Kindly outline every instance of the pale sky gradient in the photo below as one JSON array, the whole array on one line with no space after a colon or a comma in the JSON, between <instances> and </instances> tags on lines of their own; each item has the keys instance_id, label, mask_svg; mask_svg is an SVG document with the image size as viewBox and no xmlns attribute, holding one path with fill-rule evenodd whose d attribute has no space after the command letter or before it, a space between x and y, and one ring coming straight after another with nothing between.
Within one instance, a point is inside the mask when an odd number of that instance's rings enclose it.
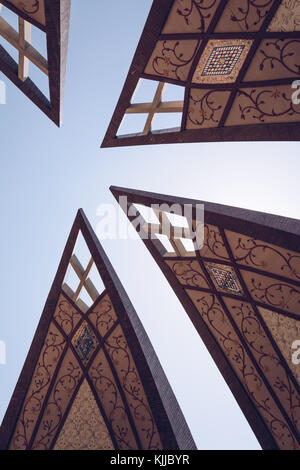
<instances>
[{"instance_id":1,"label":"pale sky gradient","mask_svg":"<svg viewBox=\"0 0 300 470\"><path fill-rule=\"evenodd\" d=\"M100 145L118 99L151 4L151 0L116 0L113 5L109 2L72 0L71 26L63 127L59 130L30 102L1 75L7 86L7 105L0 105L1 129L1 169L0 174L2 267L0 277L1 292L0 341L5 341L7 348L7 365L0 365L0 422L4 415L28 351L78 207L83 207L94 229L99 221L96 214L99 204L116 203L109 191L109 185L115 185L214 202L292 217L299 218L299 143L239 143L187 144L109 149L100 149ZM259 444L221 376L176 297L154 261L140 240L104 240L103 245L149 335L185 415L199 449L260 449Z\"/></svg>"}]
</instances>

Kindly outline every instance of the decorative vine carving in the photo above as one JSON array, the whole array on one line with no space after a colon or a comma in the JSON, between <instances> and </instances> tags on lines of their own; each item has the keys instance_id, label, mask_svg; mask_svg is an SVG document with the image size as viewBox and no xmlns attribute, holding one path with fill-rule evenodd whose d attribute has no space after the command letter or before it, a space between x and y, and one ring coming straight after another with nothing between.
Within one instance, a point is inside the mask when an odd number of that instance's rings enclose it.
<instances>
[{"instance_id":1,"label":"decorative vine carving","mask_svg":"<svg viewBox=\"0 0 300 470\"><path fill-rule=\"evenodd\" d=\"M59 377L54 386L51 395L51 397L48 402L33 446L33 450L48 450L50 447L55 433L60 425L67 406L66 399L70 400L82 374L82 372L78 364L72 360L68 360L65 373Z\"/></svg>"},{"instance_id":2,"label":"decorative vine carving","mask_svg":"<svg viewBox=\"0 0 300 470\"><path fill-rule=\"evenodd\" d=\"M110 300L107 295L104 298L89 315L91 320L102 337L111 329L117 320L117 318Z\"/></svg>"},{"instance_id":3,"label":"decorative vine carving","mask_svg":"<svg viewBox=\"0 0 300 470\"><path fill-rule=\"evenodd\" d=\"M185 5L185 6L181 8L177 8L176 13L183 18L186 24L190 26L190 18L195 11L199 17L199 27L197 28L201 33L206 31L206 22L211 19L212 15L213 14L209 11L216 6L217 0L188 0Z\"/></svg>"},{"instance_id":4,"label":"decorative vine carving","mask_svg":"<svg viewBox=\"0 0 300 470\"><path fill-rule=\"evenodd\" d=\"M251 278L251 283L252 287L250 290L252 297L259 302L263 303L286 310L294 310L293 305L295 301L300 307L300 290L289 284L284 283L279 281L273 283L271 279L265 280L257 278Z\"/></svg>"},{"instance_id":5,"label":"decorative vine carving","mask_svg":"<svg viewBox=\"0 0 300 470\"><path fill-rule=\"evenodd\" d=\"M282 363L265 332L264 328L259 319L255 314L250 304L242 302L229 306L230 311L233 315L242 333L245 340L249 346L263 372L269 381L273 389L288 413L295 427L300 431L300 398L286 370L286 365Z\"/></svg>"},{"instance_id":6,"label":"decorative vine carving","mask_svg":"<svg viewBox=\"0 0 300 470\"><path fill-rule=\"evenodd\" d=\"M194 98L191 94L190 99L190 105L188 113L188 118L192 123L196 125L201 126L206 122L211 122L215 124L219 124L219 112L224 106L218 103L218 96L219 92L215 90L210 90L199 98Z\"/></svg>"},{"instance_id":7,"label":"decorative vine carving","mask_svg":"<svg viewBox=\"0 0 300 470\"><path fill-rule=\"evenodd\" d=\"M288 425L281 417L277 416L278 412L277 406L268 392L261 377L249 357L228 319L226 314L214 295L198 293L196 300L196 306L203 319L211 330L239 377L249 396L264 419L281 448L297 449L297 444Z\"/></svg>"},{"instance_id":8,"label":"decorative vine carving","mask_svg":"<svg viewBox=\"0 0 300 470\"><path fill-rule=\"evenodd\" d=\"M31 6L31 10L27 8L24 2L20 2L18 3L19 7L20 8L26 13L30 15L36 14L39 10L40 6L40 0L37 0L33 1Z\"/></svg>"},{"instance_id":9,"label":"decorative vine carving","mask_svg":"<svg viewBox=\"0 0 300 470\"><path fill-rule=\"evenodd\" d=\"M293 101L288 97L287 97L285 92L277 90L277 88L273 90L263 89L257 93L257 89L253 89L249 92L245 90L241 89L238 92L238 96L245 96L249 100L251 104L245 105L243 106L239 103L239 109L241 113L241 119L246 121L246 114L252 113L252 118L261 122L265 122L265 118L276 118L284 116L289 116L300 115L300 112L296 110ZM274 102L279 99L281 100L280 105L285 104L285 109L281 111L276 111ZM271 102L274 105L271 107Z\"/></svg>"},{"instance_id":10,"label":"decorative vine carving","mask_svg":"<svg viewBox=\"0 0 300 470\"><path fill-rule=\"evenodd\" d=\"M51 379L53 375L59 359L65 347L65 341L58 331L52 328L49 331L37 365L35 370L29 391L24 403L16 430L16 432L12 440L11 447L13 449L28 449L31 436L35 425L43 405L46 393L49 387Z\"/></svg>"},{"instance_id":11,"label":"decorative vine carving","mask_svg":"<svg viewBox=\"0 0 300 470\"><path fill-rule=\"evenodd\" d=\"M64 330L67 335L71 334L78 323L81 317L81 316L76 310L72 308L71 304L65 299L61 296L58 302L58 304L54 314L54 318L59 326Z\"/></svg>"},{"instance_id":12,"label":"decorative vine carving","mask_svg":"<svg viewBox=\"0 0 300 470\"><path fill-rule=\"evenodd\" d=\"M272 54L264 48L260 48L260 52L264 57L261 62L259 67L261 71L264 69L265 65L270 65L271 69L274 69L275 64L279 64L283 67L290 72L298 74L300 73L300 63L294 63L293 66L290 62L291 57L294 57L295 61L299 59L299 49L298 50L294 48L295 46L299 48L300 45L300 41L295 39L287 41L283 39L277 39L273 41L269 41L264 45L267 47L273 46L279 55L277 57L274 53ZM286 62L289 61L289 63Z\"/></svg>"},{"instance_id":13,"label":"decorative vine carving","mask_svg":"<svg viewBox=\"0 0 300 470\"><path fill-rule=\"evenodd\" d=\"M223 239L218 228L212 225L204 224L204 248L199 252L203 256L211 256L227 260L229 260L229 256L226 249Z\"/></svg>"},{"instance_id":14,"label":"decorative vine carving","mask_svg":"<svg viewBox=\"0 0 300 470\"><path fill-rule=\"evenodd\" d=\"M156 74L167 77L173 77L181 81L186 79L187 72L182 69L191 65L194 58L199 45L201 41L193 41L194 46L187 58L181 50L182 42L178 41L172 41L164 40L161 45L161 49L159 54L154 57L152 61L152 67Z\"/></svg>"},{"instance_id":15,"label":"decorative vine carving","mask_svg":"<svg viewBox=\"0 0 300 470\"><path fill-rule=\"evenodd\" d=\"M125 338L120 328L119 330L112 334L105 344L115 366L123 389L126 395L133 418L145 450L156 450L161 449L161 446L155 423L142 386L139 376L132 358Z\"/></svg>"},{"instance_id":16,"label":"decorative vine carving","mask_svg":"<svg viewBox=\"0 0 300 470\"><path fill-rule=\"evenodd\" d=\"M194 261L178 261L174 262L167 262L178 279L183 285L197 287L204 287L208 288L208 284L206 279L204 275L198 262Z\"/></svg>"},{"instance_id":17,"label":"decorative vine carving","mask_svg":"<svg viewBox=\"0 0 300 470\"><path fill-rule=\"evenodd\" d=\"M136 443L131 442L133 438L130 426L125 409L119 397L119 392L116 385L110 377L108 377L107 370L107 366L100 360L96 365L91 367L90 375L94 385L100 398L101 402L111 426L116 440L120 449L125 450L135 449Z\"/></svg>"},{"instance_id":18,"label":"decorative vine carving","mask_svg":"<svg viewBox=\"0 0 300 470\"><path fill-rule=\"evenodd\" d=\"M273 270L274 265L279 264L279 270L284 275L287 271L290 276L295 277L300 280L300 254L292 253L285 250L280 250L275 247L252 238L243 237L239 237L236 245L234 249L235 259L237 263L244 263L244 264L260 268L264 270L268 270L268 267ZM269 253L272 257L272 266L269 266L266 260Z\"/></svg>"},{"instance_id":19,"label":"decorative vine carving","mask_svg":"<svg viewBox=\"0 0 300 470\"><path fill-rule=\"evenodd\" d=\"M236 22L238 23L247 30L249 30L249 22L252 15L254 14L254 18L250 20L253 22L250 26L257 26L265 19L269 12L269 9L273 3L273 0L246 0L246 4L244 8L240 6L240 1L237 9L237 13L232 12L231 19L232 22Z\"/></svg>"}]
</instances>

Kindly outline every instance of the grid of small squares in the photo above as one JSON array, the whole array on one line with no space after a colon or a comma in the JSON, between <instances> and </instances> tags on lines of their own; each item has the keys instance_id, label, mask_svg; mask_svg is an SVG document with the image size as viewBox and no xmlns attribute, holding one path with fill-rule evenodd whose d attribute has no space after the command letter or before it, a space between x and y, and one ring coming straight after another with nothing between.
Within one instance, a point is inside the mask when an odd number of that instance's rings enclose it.
<instances>
[{"instance_id":1,"label":"grid of small squares","mask_svg":"<svg viewBox=\"0 0 300 470\"><path fill-rule=\"evenodd\" d=\"M219 75L228 75L232 72L244 49L245 45L238 45L234 46L215 47L212 52L206 64L202 73L202 76Z\"/></svg>"},{"instance_id":2,"label":"grid of small squares","mask_svg":"<svg viewBox=\"0 0 300 470\"><path fill-rule=\"evenodd\" d=\"M214 277L217 283L220 288L231 292L240 293L241 291L239 286L233 275L230 271L228 271L215 267L210 266L210 270Z\"/></svg>"}]
</instances>

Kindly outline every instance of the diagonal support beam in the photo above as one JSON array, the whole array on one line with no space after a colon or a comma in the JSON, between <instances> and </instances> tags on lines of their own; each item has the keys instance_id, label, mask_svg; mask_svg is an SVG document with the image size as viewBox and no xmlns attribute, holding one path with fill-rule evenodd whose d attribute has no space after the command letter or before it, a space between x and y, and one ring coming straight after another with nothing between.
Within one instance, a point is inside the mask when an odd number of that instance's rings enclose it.
<instances>
[{"instance_id":1,"label":"diagonal support beam","mask_svg":"<svg viewBox=\"0 0 300 470\"><path fill-rule=\"evenodd\" d=\"M77 300L83 287L84 287L93 301L94 301L98 298L99 294L97 290L90 279L88 279L88 275L94 263L93 258L91 258L86 269L83 268L78 259L74 254L71 258L70 263L77 275L80 281L76 291L73 296L72 300L75 301Z\"/></svg>"},{"instance_id":2,"label":"diagonal support beam","mask_svg":"<svg viewBox=\"0 0 300 470\"><path fill-rule=\"evenodd\" d=\"M155 111L159 106L161 102L163 93L165 89L167 83L161 82L158 85L152 104L152 110L149 114L144 128L142 134L143 135L148 135L151 130L151 127L154 116L156 111Z\"/></svg>"},{"instance_id":3,"label":"diagonal support beam","mask_svg":"<svg viewBox=\"0 0 300 470\"><path fill-rule=\"evenodd\" d=\"M26 43L31 43L31 24L24 20L23 18L19 17L19 53L18 76L20 80L24 81L28 78L29 72L29 59L24 55Z\"/></svg>"}]
</instances>

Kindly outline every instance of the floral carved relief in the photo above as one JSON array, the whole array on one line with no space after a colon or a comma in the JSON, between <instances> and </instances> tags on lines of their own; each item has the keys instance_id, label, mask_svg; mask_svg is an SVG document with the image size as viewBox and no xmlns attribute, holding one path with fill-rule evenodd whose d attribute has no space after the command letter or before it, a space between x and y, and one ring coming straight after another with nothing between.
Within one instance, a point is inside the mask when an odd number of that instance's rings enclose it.
<instances>
[{"instance_id":1,"label":"floral carved relief","mask_svg":"<svg viewBox=\"0 0 300 470\"><path fill-rule=\"evenodd\" d=\"M64 359L53 387L34 440L32 448L34 450L46 450L50 449L52 443L56 433L61 425L64 415L69 403L72 398L80 379L82 375L82 371L76 359L70 349L69 349Z\"/></svg>"},{"instance_id":2,"label":"floral carved relief","mask_svg":"<svg viewBox=\"0 0 300 470\"><path fill-rule=\"evenodd\" d=\"M300 288L286 282L285 282L265 276L247 271L241 270L241 273L247 286L248 290L254 301L294 313L300 316Z\"/></svg>"},{"instance_id":3,"label":"floral carved relief","mask_svg":"<svg viewBox=\"0 0 300 470\"><path fill-rule=\"evenodd\" d=\"M29 389L24 402L12 440L10 445L10 449L15 450L24 450L28 449L33 432L43 406L47 392L61 356L65 347L66 343L62 335L53 324L51 324L37 363Z\"/></svg>"},{"instance_id":4,"label":"floral carved relief","mask_svg":"<svg viewBox=\"0 0 300 470\"><path fill-rule=\"evenodd\" d=\"M23 1L15 0L9 0L9 2L15 6L21 11L34 19L40 23L44 25L45 25L45 13L44 0L21 0Z\"/></svg>"},{"instance_id":5,"label":"floral carved relief","mask_svg":"<svg viewBox=\"0 0 300 470\"><path fill-rule=\"evenodd\" d=\"M270 272L289 278L300 281L300 253L294 252L247 236L228 231L226 234L236 262L240 264L258 269L263 271Z\"/></svg>"},{"instance_id":6,"label":"floral carved relief","mask_svg":"<svg viewBox=\"0 0 300 470\"><path fill-rule=\"evenodd\" d=\"M188 111L186 129L200 128L217 127L219 123L230 94L231 93L228 91L204 90L198 89L192 89L190 93L190 98Z\"/></svg>"},{"instance_id":7,"label":"floral carved relief","mask_svg":"<svg viewBox=\"0 0 300 470\"><path fill-rule=\"evenodd\" d=\"M235 12L231 15L231 21L239 23L244 28L247 30L252 29L253 25L255 27L261 24L269 12L269 8L270 8L274 0L266 0L262 2L261 0L246 0L244 7L240 6L235 8ZM254 15L254 22L251 16L251 15Z\"/></svg>"},{"instance_id":8,"label":"floral carved relief","mask_svg":"<svg viewBox=\"0 0 300 470\"><path fill-rule=\"evenodd\" d=\"M228 309L255 358L262 372L265 376L282 404L296 429L300 433L300 397L287 371L286 365L278 355L266 333L265 329L256 313L253 310L250 304L232 299L224 298L224 301Z\"/></svg>"},{"instance_id":9,"label":"floral carved relief","mask_svg":"<svg viewBox=\"0 0 300 470\"><path fill-rule=\"evenodd\" d=\"M112 430L114 437L117 442L119 449L126 450L138 449L138 446L128 419L127 412L114 378L109 366L103 350L101 350L98 354L92 366L89 371L90 376Z\"/></svg>"},{"instance_id":10,"label":"floral carved relief","mask_svg":"<svg viewBox=\"0 0 300 470\"><path fill-rule=\"evenodd\" d=\"M131 353L121 327L118 325L114 331L104 344L111 358L125 394L141 442L144 450L155 450L162 449L162 446L156 425L142 384Z\"/></svg>"},{"instance_id":11,"label":"floral carved relief","mask_svg":"<svg viewBox=\"0 0 300 470\"><path fill-rule=\"evenodd\" d=\"M89 314L89 318L99 333L102 337L112 328L117 321L117 316L112 304L108 296L109 295L105 295Z\"/></svg>"},{"instance_id":12,"label":"floral carved relief","mask_svg":"<svg viewBox=\"0 0 300 470\"><path fill-rule=\"evenodd\" d=\"M180 283L186 286L200 287L209 288L206 278L201 268L199 263L196 261L189 261L186 260L182 261L166 261L166 262L172 270L176 276Z\"/></svg>"},{"instance_id":13,"label":"floral carved relief","mask_svg":"<svg viewBox=\"0 0 300 470\"><path fill-rule=\"evenodd\" d=\"M253 31L259 31L264 21L268 15L274 0L229 0L228 4L225 9L224 13L217 27L217 31L236 31L240 32Z\"/></svg>"},{"instance_id":14,"label":"floral carved relief","mask_svg":"<svg viewBox=\"0 0 300 470\"><path fill-rule=\"evenodd\" d=\"M208 224L204 224L204 242L203 246L200 251L200 255L203 257L212 258L216 258L222 260L229 260L229 256L226 248L224 242L223 238L218 227ZM194 228L197 222L193 221Z\"/></svg>"},{"instance_id":15,"label":"floral carved relief","mask_svg":"<svg viewBox=\"0 0 300 470\"><path fill-rule=\"evenodd\" d=\"M220 0L175 0L163 31L164 34L173 33L206 32L209 25L220 2Z\"/></svg>"},{"instance_id":16,"label":"floral carved relief","mask_svg":"<svg viewBox=\"0 0 300 470\"><path fill-rule=\"evenodd\" d=\"M262 41L250 65L245 77L245 81L258 80L269 80L293 77L299 76L300 70L300 63L299 59L300 49L300 39L284 39L276 38Z\"/></svg>"},{"instance_id":17,"label":"floral carved relief","mask_svg":"<svg viewBox=\"0 0 300 470\"><path fill-rule=\"evenodd\" d=\"M283 449L298 449L299 446L290 428L272 396L269 392L259 372L249 356L245 348L222 307L214 295L202 292L192 291L187 289L187 292L205 323L213 335L229 361L259 413L277 442L279 447Z\"/></svg>"},{"instance_id":18,"label":"floral carved relief","mask_svg":"<svg viewBox=\"0 0 300 470\"><path fill-rule=\"evenodd\" d=\"M260 51L263 56L260 65L260 70L265 70L263 69L269 67L274 70L275 65L279 64L289 72L299 75L300 71L299 57L300 41L295 39L289 40L276 39L272 41L265 41ZM271 53L270 48L273 48L272 52Z\"/></svg>"},{"instance_id":19,"label":"floral carved relief","mask_svg":"<svg viewBox=\"0 0 300 470\"><path fill-rule=\"evenodd\" d=\"M59 298L58 303L56 309L54 313L54 318L58 325L63 329L68 337L74 330L81 318L81 314L74 308L72 306L68 300L62 295Z\"/></svg>"},{"instance_id":20,"label":"floral carved relief","mask_svg":"<svg viewBox=\"0 0 300 470\"><path fill-rule=\"evenodd\" d=\"M238 93L225 125L231 125L271 123L277 123L299 121L300 113L300 105L293 102L292 97L293 89L287 85L271 88L268 87L240 89Z\"/></svg>"},{"instance_id":21,"label":"floral carved relief","mask_svg":"<svg viewBox=\"0 0 300 470\"><path fill-rule=\"evenodd\" d=\"M145 73L152 75L164 77L182 81L186 81L197 51L201 41L197 40L165 40L161 41L158 41L151 57L145 69Z\"/></svg>"}]
</instances>

